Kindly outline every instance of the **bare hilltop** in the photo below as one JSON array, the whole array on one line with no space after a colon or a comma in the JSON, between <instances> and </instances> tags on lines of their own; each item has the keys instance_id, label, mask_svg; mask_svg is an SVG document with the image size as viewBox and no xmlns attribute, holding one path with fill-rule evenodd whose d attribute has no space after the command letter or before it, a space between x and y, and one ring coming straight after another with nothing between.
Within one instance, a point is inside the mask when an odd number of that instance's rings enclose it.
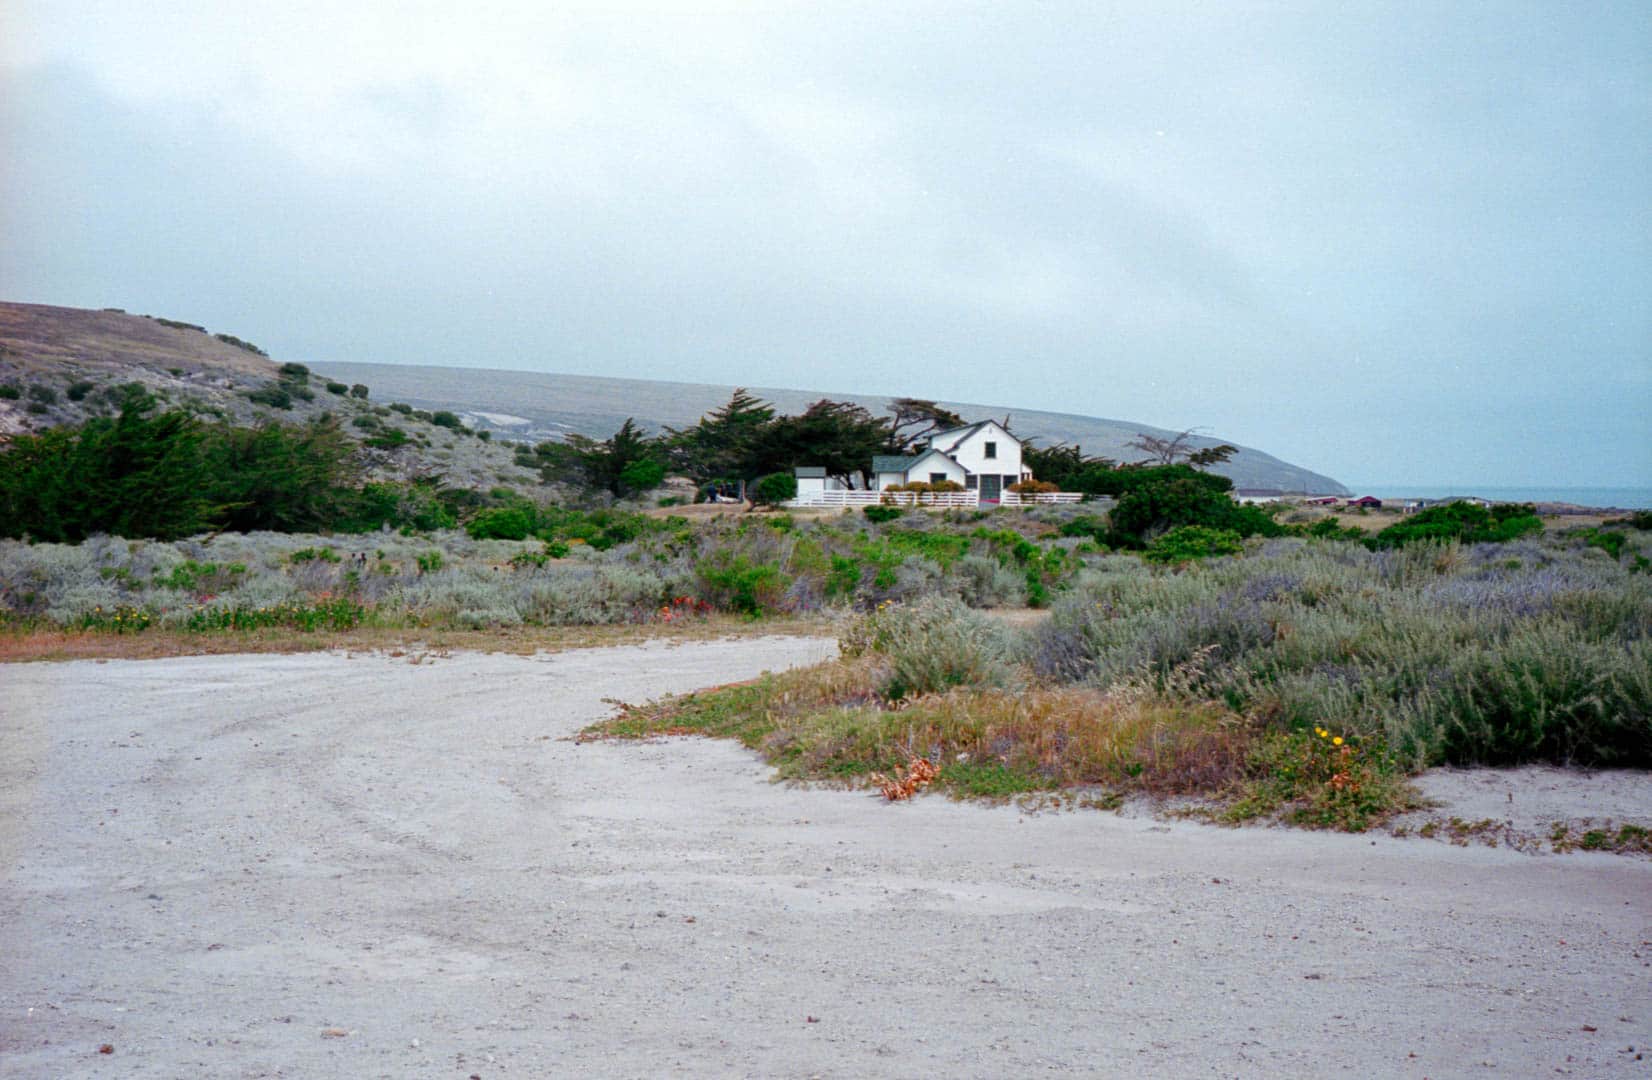
<instances>
[{"instance_id":1,"label":"bare hilltop","mask_svg":"<svg viewBox=\"0 0 1652 1080\"><path fill-rule=\"evenodd\" d=\"M92 310L0 301L0 436L83 420L113 406L120 386L136 381L164 401L247 424L266 419L301 420L328 410L342 415L351 433L369 439L376 429L360 418L373 413L409 430L413 451L383 462L443 473L459 484L538 480L514 464L508 444L566 438L570 433L607 439L629 416L646 428L687 427L728 400L733 386L484 369L348 362L313 363L316 394L277 406L257 399L257 390L280 384L283 358L272 358L254 343L192 322L113 309ZM1131 421L1022 409L1011 405L941 402L969 420L1009 418L1016 432L1044 444L1073 443L1088 453L1126 461L1140 455L1126 444L1142 433L1163 437L1175 433ZM1230 461L1217 467L1239 487L1328 494L1348 493L1338 481L1243 445ZM786 413L799 412L820 398L856 402L881 415L890 398L816 390L753 387L754 392ZM467 428L492 435L493 443L461 438L405 414L386 418L385 403L404 403L424 414L444 410L461 415ZM370 388L370 398L323 390L328 384ZM1194 447L1230 442L1217 435L1193 439Z\"/></svg>"}]
</instances>

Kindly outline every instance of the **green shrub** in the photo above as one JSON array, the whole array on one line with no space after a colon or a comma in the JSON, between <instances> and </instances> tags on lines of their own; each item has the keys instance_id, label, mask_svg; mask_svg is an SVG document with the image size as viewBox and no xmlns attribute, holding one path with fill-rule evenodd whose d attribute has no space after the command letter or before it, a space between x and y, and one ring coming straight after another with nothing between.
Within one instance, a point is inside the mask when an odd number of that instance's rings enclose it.
<instances>
[{"instance_id":1,"label":"green shrub","mask_svg":"<svg viewBox=\"0 0 1652 1080\"><path fill-rule=\"evenodd\" d=\"M22 391L20 387L12 383L0 384L0 399L9 400L19 400L22 396Z\"/></svg>"},{"instance_id":2,"label":"green shrub","mask_svg":"<svg viewBox=\"0 0 1652 1080\"><path fill-rule=\"evenodd\" d=\"M536 516L531 506L515 505L482 510L465 524L466 532L474 539L524 540L537 528Z\"/></svg>"},{"instance_id":3,"label":"green shrub","mask_svg":"<svg viewBox=\"0 0 1652 1080\"><path fill-rule=\"evenodd\" d=\"M462 429L463 425L460 419L455 413L445 410L439 410L429 415L429 422L437 426L449 429Z\"/></svg>"},{"instance_id":4,"label":"green shrub","mask_svg":"<svg viewBox=\"0 0 1652 1080\"><path fill-rule=\"evenodd\" d=\"M1531 504L1500 504L1489 509L1466 501L1462 501L1428 508L1379 532L1371 543L1374 548L1393 548L1420 541L1458 541L1463 543L1502 542L1543 531L1543 524Z\"/></svg>"},{"instance_id":5,"label":"green shrub","mask_svg":"<svg viewBox=\"0 0 1652 1080\"><path fill-rule=\"evenodd\" d=\"M409 439L405 431L395 427L383 427L377 436L363 440L363 445L379 449L394 450L407 444Z\"/></svg>"},{"instance_id":6,"label":"green shrub","mask_svg":"<svg viewBox=\"0 0 1652 1080\"><path fill-rule=\"evenodd\" d=\"M369 397L369 387L364 384L357 383L350 386L350 396L354 398L365 400Z\"/></svg>"},{"instance_id":7,"label":"green shrub","mask_svg":"<svg viewBox=\"0 0 1652 1080\"><path fill-rule=\"evenodd\" d=\"M902 507L896 506L868 505L862 508L863 515L870 521L876 523L885 523L901 517L905 511Z\"/></svg>"},{"instance_id":8,"label":"green shrub","mask_svg":"<svg viewBox=\"0 0 1652 1080\"><path fill-rule=\"evenodd\" d=\"M310 371L307 366L300 363L283 363L278 370L279 376L282 380L304 384L308 382Z\"/></svg>"},{"instance_id":9,"label":"green shrub","mask_svg":"<svg viewBox=\"0 0 1652 1080\"><path fill-rule=\"evenodd\" d=\"M176 329L191 330L203 333L207 332L204 326L183 321L145 315L145 317L161 325Z\"/></svg>"},{"instance_id":10,"label":"green shrub","mask_svg":"<svg viewBox=\"0 0 1652 1080\"><path fill-rule=\"evenodd\" d=\"M659 486L665 475L665 466L660 462L651 458L641 458L628 463L619 473L619 485L622 495L649 491Z\"/></svg>"},{"instance_id":11,"label":"green shrub","mask_svg":"<svg viewBox=\"0 0 1652 1080\"><path fill-rule=\"evenodd\" d=\"M230 334L219 333L214 336L220 341L247 352L263 357L268 355L265 351L253 344ZM302 365L291 365L295 367L302 367Z\"/></svg>"},{"instance_id":12,"label":"green shrub","mask_svg":"<svg viewBox=\"0 0 1652 1080\"><path fill-rule=\"evenodd\" d=\"M1228 494L1232 481L1183 465L1142 468L1123 468L1108 473L1118 490L1118 503L1109 514L1110 529L1104 540L1112 546L1140 548L1161 533L1187 524L1234 531L1241 537L1282 535L1286 529L1274 521L1271 509L1234 503Z\"/></svg>"},{"instance_id":13,"label":"green shrub","mask_svg":"<svg viewBox=\"0 0 1652 1080\"><path fill-rule=\"evenodd\" d=\"M858 560L847 556L831 555L824 589L825 595L829 598L842 598L853 597L862 582L862 567Z\"/></svg>"},{"instance_id":14,"label":"green shrub","mask_svg":"<svg viewBox=\"0 0 1652 1080\"><path fill-rule=\"evenodd\" d=\"M1105 540L1108 527L1104 519L1088 514L1082 514L1062 523L1057 532L1064 537L1083 537L1098 541Z\"/></svg>"},{"instance_id":15,"label":"green shrub","mask_svg":"<svg viewBox=\"0 0 1652 1080\"><path fill-rule=\"evenodd\" d=\"M1195 525L1177 527L1160 537L1151 544L1143 556L1150 561L1162 563L1179 563L1205 558L1237 554L1243 551L1243 543L1238 533L1230 530L1216 529Z\"/></svg>"},{"instance_id":16,"label":"green shrub","mask_svg":"<svg viewBox=\"0 0 1652 1080\"><path fill-rule=\"evenodd\" d=\"M82 401L96 385L91 380L79 380L70 384L66 392L69 399L76 402Z\"/></svg>"},{"instance_id":17,"label":"green shrub","mask_svg":"<svg viewBox=\"0 0 1652 1080\"><path fill-rule=\"evenodd\" d=\"M57 393L52 387L42 384L33 384L28 389L28 397L34 401L49 405L55 403L57 399Z\"/></svg>"},{"instance_id":18,"label":"green shrub","mask_svg":"<svg viewBox=\"0 0 1652 1080\"><path fill-rule=\"evenodd\" d=\"M244 563L235 563L222 566L213 562L199 563L192 559L186 559L183 563L174 566L169 573L163 575L157 570L154 582L155 586L186 592L218 592L235 587L248 570Z\"/></svg>"},{"instance_id":19,"label":"green shrub","mask_svg":"<svg viewBox=\"0 0 1652 1080\"><path fill-rule=\"evenodd\" d=\"M1344 540L1357 540L1364 538L1365 530L1357 526L1343 527L1337 515L1330 515L1317 521L1307 529L1307 534L1317 539Z\"/></svg>"},{"instance_id":20,"label":"green shrub","mask_svg":"<svg viewBox=\"0 0 1652 1080\"><path fill-rule=\"evenodd\" d=\"M1623 532L1603 529L1588 529L1583 532L1585 546L1599 548L1616 560L1620 558L1627 539Z\"/></svg>"},{"instance_id":21,"label":"green shrub","mask_svg":"<svg viewBox=\"0 0 1652 1080\"><path fill-rule=\"evenodd\" d=\"M754 562L745 554L722 549L696 565L701 597L717 608L756 617L778 609L791 579L773 564Z\"/></svg>"},{"instance_id":22,"label":"green shrub","mask_svg":"<svg viewBox=\"0 0 1652 1080\"><path fill-rule=\"evenodd\" d=\"M285 410L293 407L293 396L286 384L274 382L249 392L245 395L254 403Z\"/></svg>"},{"instance_id":23,"label":"green shrub","mask_svg":"<svg viewBox=\"0 0 1652 1080\"><path fill-rule=\"evenodd\" d=\"M348 392L349 388L346 384L329 380L325 385L327 392L340 396L345 396Z\"/></svg>"},{"instance_id":24,"label":"green shrub","mask_svg":"<svg viewBox=\"0 0 1652 1080\"><path fill-rule=\"evenodd\" d=\"M412 406L404 403L389 403L388 408L393 411L408 416L413 415L414 411Z\"/></svg>"},{"instance_id":25,"label":"green shrub","mask_svg":"<svg viewBox=\"0 0 1652 1080\"><path fill-rule=\"evenodd\" d=\"M797 478L793 473L776 472L759 477L752 489L752 497L754 502L760 505L775 506L795 498L797 494Z\"/></svg>"}]
</instances>

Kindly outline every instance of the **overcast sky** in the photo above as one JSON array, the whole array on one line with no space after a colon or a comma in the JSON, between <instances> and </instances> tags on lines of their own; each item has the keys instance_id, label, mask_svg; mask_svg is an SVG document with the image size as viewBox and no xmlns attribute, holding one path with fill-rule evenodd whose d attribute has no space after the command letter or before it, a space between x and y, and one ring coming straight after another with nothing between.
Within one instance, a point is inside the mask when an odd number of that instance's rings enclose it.
<instances>
[{"instance_id":1,"label":"overcast sky","mask_svg":"<svg viewBox=\"0 0 1652 1080\"><path fill-rule=\"evenodd\" d=\"M280 358L467 365L924 396L1199 427L1351 482L1652 485L1652 3L1299 3L661 4L5 2L0 26L0 298L186 318L255 341Z\"/></svg>"}]
</instances>

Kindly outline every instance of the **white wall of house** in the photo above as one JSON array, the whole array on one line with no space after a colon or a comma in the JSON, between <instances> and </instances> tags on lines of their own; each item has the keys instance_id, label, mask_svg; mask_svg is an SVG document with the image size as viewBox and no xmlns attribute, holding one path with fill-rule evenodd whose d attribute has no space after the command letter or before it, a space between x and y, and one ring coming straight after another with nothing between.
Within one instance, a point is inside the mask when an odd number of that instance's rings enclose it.
<instances>
[{"instance_id":1,"label":"white wall of house","mask_svg":"<svg viewBox=\"0 0 1652 1080\"><path fill-rule=\"evenodd\" d=\"M817 500L822 497L826 488L827 478L799 476L797 480L797 500L806 502Z\"/></svg>"},{"instance_id":2,"label":"white wall of house","mask_svg":"<svg viewBox=\"0 0 1652 1080\"><path fill-rule=\"evenodd\" d=\"M873 486L874 490L885 490L906 483L905 473L899 472L881 472L876 475Z\"/></svg>"},{"instance_id":3,"label":"white wall of house","mask_svg":"<svg viewBox=\"0 0 1652 1080\"><path fill-rule=\"evenodd\" d=\"M1004 486L1016 482L1024 476L1020 441L995 422L989 421L959 441L953 436L942 435L931 440L931 446L944 450L970 473L998 475L1004 478Z\"/></svg>"}]
</instances>

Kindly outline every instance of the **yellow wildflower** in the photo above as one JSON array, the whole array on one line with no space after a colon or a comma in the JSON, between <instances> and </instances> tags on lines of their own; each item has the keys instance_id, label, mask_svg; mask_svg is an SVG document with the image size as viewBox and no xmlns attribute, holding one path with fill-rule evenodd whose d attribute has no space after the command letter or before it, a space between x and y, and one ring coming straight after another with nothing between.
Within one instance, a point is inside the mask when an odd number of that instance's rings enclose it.
<instances>
[{"instance_id":1,"label":"yellow wildflower","mask_svg":"<svg viewBox=\"0 0 1652 1080\"><path fill-rule=\"evenodd\" d=\"M1343 738L1339 736L1332 738L1332 743L1336 746L1341 746L1343 743Z\"/></svg>"}]
</instances>

